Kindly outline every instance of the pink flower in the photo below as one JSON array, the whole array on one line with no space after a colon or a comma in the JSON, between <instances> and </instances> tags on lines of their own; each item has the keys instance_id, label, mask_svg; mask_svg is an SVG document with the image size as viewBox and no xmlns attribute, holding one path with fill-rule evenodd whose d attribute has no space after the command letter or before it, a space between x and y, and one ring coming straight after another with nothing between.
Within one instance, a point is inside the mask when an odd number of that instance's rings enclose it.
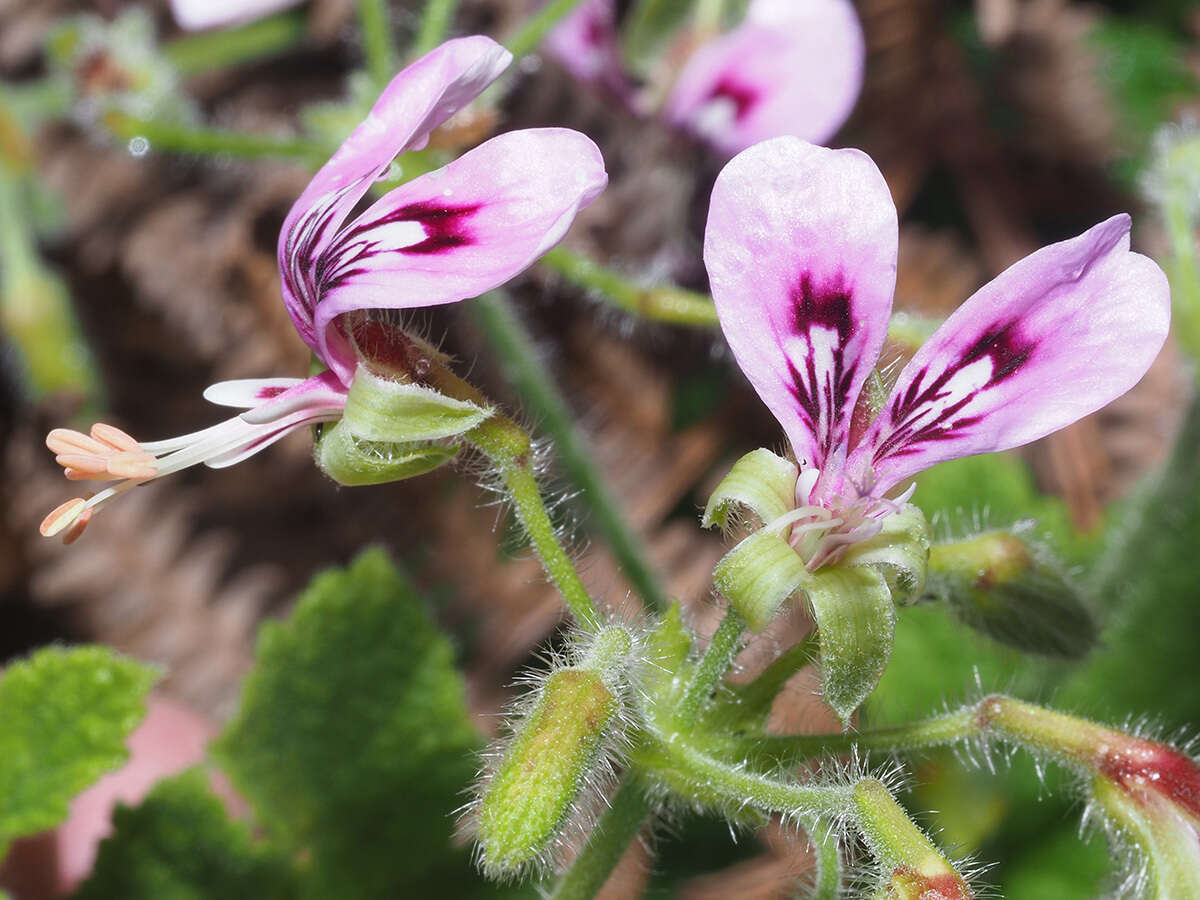
<instances>
[{"instance_id":1,"label":"pink flower","mask_svg":"<svg viewBox=\"0 0 1200 900\"><path fill-rule=\"evenodd\" d=\"M195 30L243 24L259 19L276 12L299 5L304 0L171 0L171 10L176 21L184 30Z\"/></svg>"},{"instance_id":2,"label":"pink flower","mask_svg":"<svg viewBox=\"0 0 1200 900\"><path fill-rule=\"evenodd\" d=\"M1130 389L1146 371L1165 340L1169 322L1169 292L1165 276L1154 262L1129 250L1130 217L1119 214L1075 238L1035 251L979 290L955 312L905 366L874 420L860 395L881 351L891 310L897 263L898 218L883 178L869 157L856 150L827 150L787 136L761 143L741 153L723 169L714 186L703 252L722 329L743 372L786 431L799 465L793 543L813 570L838 559L848 545L879 533L881 519L898 507L885 492L936 462L1019 446L1049 434L1094 411Z\"/></svg>"},{"instance_id":3,"label":"pink flower","mask_svg":"<svg viewBox=\"0 0 1200 900\"><path fill-rule=\"evenodd\" d=\"M226 382L210 386L204 397L217 404L247 409L241 415L195 433L165 441L140 443L112 426L98 424L89 435L57 428L46 439L70 480L89 478L118 482L95 496L68 501L43 520L42 534L77 538L96 507L126 489L200 462L218 468L239 462L296 429L340 418L359 361L348 331L347 313L372 309L404 309L445 304L477 296L516 276L562 238L579 210L589 204L607 184L603 161L596 146L582 134L564 129L522 130L495 137L441 169L394 189L345 225L346 219L399 153L424 147L431 132L482 92L509 65L512 55L488 38L477 36L450 41L410 65L392 80L368 116L321 169L289 212L279 239L278 256L284 302L299 333L329 370L307 379L283 378Z\"/></svg>"},{"instance_id":4,"label":"pink flower","mask_svg":"<svg viewBox=\"0 0 1200 900\"><path fill-rule=\"evenodd\" d=\"M728 33L699 47L687 60L662 110L669 123L703 140L725 155L732 155L760 141L787 134L820 143L827 141L849 117L862 86L865 50L861 27L849 0L752 0L744 22ZM550 35L548 49L578 80L601 85L628 102L633 97L633 83L621 65L614 0L586 0Z\"/></svg>"}]
</instances>

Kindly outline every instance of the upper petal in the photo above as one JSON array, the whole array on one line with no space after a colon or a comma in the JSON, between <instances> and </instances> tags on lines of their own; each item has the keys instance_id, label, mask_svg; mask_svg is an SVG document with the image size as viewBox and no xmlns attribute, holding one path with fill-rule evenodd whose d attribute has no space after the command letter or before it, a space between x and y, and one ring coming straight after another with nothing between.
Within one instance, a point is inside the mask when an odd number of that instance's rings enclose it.
<instances>
[{"instance_id":1,"label":"upper petal","mask_svg":"<svg viewBox=\"0 0 1200 900\"><path fill-rule=\"evenodd\" d=\"M321 259L321 297L315 317L319 354L339 373L349 377L355 363L329 346L329 324L339 315L355 309L409 308L444 304L478 296L516 276L562 238L577 213L601 192L608 181L600 151L585 135L566 129L530 129L503 134L490 140L441 169L394 189L341 231Z\"/></svg>"},{"instance_id":2,"label":"upper petal","mask_svg":"<svg viewBox=\"0 0 1200 900\"><path fill-rule=\"evenodd\" d=\"M510 64L512 54L485 36L474 36L448 41L408 66L390 82L367 117L318 172L287 215L278 243L278 258L285 304L303 340L320 353L312 319L319 297L317 259L334 238L339 225L400 152L424 147L430 132L481 93Z\"/></svg>"},{"instance_id":3,"label":"upper petal","mask_svg":"<svg viewBox=\"0 0 1200 900\"><path fill-rule=\"evenodd\" d=\"M671 122L702 137L723 153L733 154L760 141L780 135L794 135L820 144L830 138L850 115L861 88L866 47L857 17L849 0L768 0L753 4L745 22L726 35L707 44L691 55L666 105L665 114Z\"/></svg>"},{"instance_id":4,"label":"upper petal","mask_svg":"<svg viewBox=\"0 0 1200 900\"><path fill-rule=\"evenodd\" d=\"M1129 250L1130 216L1119 214L1077 237L1041 249L1008 268L956 310L904 368L889 400L855 452L849 468L866 478L873 471L877 493L937 462L968 455L1016 447L1046 435L1102 407L1131 388L1140 379L1159 352L1168 331L1170 306L1167 279L1155 262Z\"/></svg>"},{"instance_id":5,"label":"upper petal","mask_svg":"<svg viewBox=\"0 0 1200 900\"><path fill-rule=\"evenodd\" d=\"M820 468L839 464L847 442L852 412L862 384L876 361L885 336L895 283L898 231L896 212L883 178L869 157L856 150L827 150L788 136L756 145L735 157L721 172L714 187L705 238L704 256L722 329L743 372L786 431L800 462Z\"/></svg>"}]
</instances>

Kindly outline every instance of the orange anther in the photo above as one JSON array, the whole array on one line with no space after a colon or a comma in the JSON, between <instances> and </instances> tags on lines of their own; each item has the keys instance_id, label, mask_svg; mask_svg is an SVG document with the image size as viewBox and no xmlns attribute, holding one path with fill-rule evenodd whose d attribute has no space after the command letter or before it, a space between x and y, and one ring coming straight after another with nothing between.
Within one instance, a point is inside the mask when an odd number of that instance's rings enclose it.
<instances>
[{"instance_id":1,"label":"orange anther","mask_svg":"<svg viewBox=\"0 0 1200 900\"><path fill-rule=\"evenodd\" d=\"M92 517L94 510L91 508L86 508L74 521L63 535L63 544L68 545L72 544L81 536Z\"/></svg>"},{"instance_id":2,"label":"orange anther","mask_svg":"<svg viewBox=\"0 0 1200 900\"><path fill-rule=\"evenodd\" d=\"M102 455L108 452L110 448L89 436L73 430L62 428L55 428L46 436L46 444L49 449L57 454L80 453Z\"/></svg>"},{"instance_id":3,"label":"orange anther","mask_svg":"<svg viewBox=\"0 0 1200 900\"><path fill-rule=\"evenodd\" d=\"M75 452L69 452L56 455L56 462L65 468L69 468L93 478L104 477L108 474L108 460L104 456Z\"/></svg>"},{"instance_id":4,"label":"orange anther","mask_svg":"<svg viewBox=\"0 0 1200 900\"><path fill-rule=\"evenodd\" d=\"M122 451L134 451L143 452L138 442L130 435L118 428L104 423L97 423L91 427L91 437L100 442L114 449Z\"/></svg>"},{"instance_id":5,"label":"orange anther","mask_svg":"<svg viewBox=\"0 0 1200 900\"><path fill-rule=\"evenodd\" d=\"M78 497L63 503L45 517L39 527L40 533L46 537L51 537L61 532L83 515L86 510L86 500Z\"/></svg>"},{"instance_id":6,"label":"orange anther","mask_svg":"<svg viewBox=\"0 0 1200 900\"><path fill-rule=\"evenodd\" d=\"M153 463L154 457L141 451L137 455L126 452L120 452L110 457L107 461L107 469L108 473L119 478L136 479L145 479L154 477L157 473L157 468Z\"/></svg>"}]
</instances>

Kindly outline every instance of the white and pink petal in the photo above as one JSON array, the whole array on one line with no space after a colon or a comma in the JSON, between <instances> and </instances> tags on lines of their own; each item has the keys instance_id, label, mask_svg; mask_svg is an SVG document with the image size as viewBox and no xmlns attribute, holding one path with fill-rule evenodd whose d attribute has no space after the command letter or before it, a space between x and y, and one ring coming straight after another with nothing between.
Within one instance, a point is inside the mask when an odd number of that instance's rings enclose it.
<instances>
[{"instance_id":1,"label":"white and pink petal","mask_svg":"<svg viewBox=\"0 0 1200 900\"><path fill-rule=\"evenodd\" d=\"M396 188L343 229L321 259L320 302L315 312L317 352L348 382L354 363L326 350L335 318L357 309L398 309L439 305L475 297L512 279L562 239L577 213L595 199L607 183L603 160L590 138L568 129L532 129L500 134L439 170Z\"/></svg>"},{"instance_id":2,"label":"white and pink petal","mask_svg":"<svg viewBox=\"0 0 1200 900\"><path fill-rule=\"evenodd\" d=\"M710 143L716 150L730 155L768 138L790 135L821 144L830 138L847 119L861 90L865 53L861 27L849 0L762 0L752 5L745 21L731 32L701 47L689 58L663 111L670 122Z\"/></svg>"},{"instance_id":3,"label":"white and pink petal","mask_svg":"<svg viewBox=\"0 0 1200 900\"><path fill-rule=\"evenodd\" d=\"M313 324L314 308L320 298L319 258L337 234L339 226L399 153L423 147L431 131L479 95L510 64L512 54L485 36L471 36L448 41L405 68L391 81L369 114L316 175L289 212L278 240L278 258L285 304L302 338L319 353L321 342Z\"/></svg>"},{"instance_id":4,"label":"white and pink petal","mask_svg":"<svg viewBox=\"0 0 1200 900\"><path fill-rule=\"evenodd\" d=\"M966 301L938 330L902 371L890 398L853 455L848 470L872 481L877 494L936 462L1020 446L1059 429L1108 404L1137 384L1157 355L1169 329L1170 299L1166 276L1152 260L1129 250L1130 217L1118 214L1075 238L1042 248L1009 268Z\"/></svg>"},{"instance_id":5,"label":"white and pink petal","mask_svg":"<svg viewBox=\"0 0 1200 900\"><path fill-rule=\"evenodd\" d=\"M857 150L830 150L785 136L756 145L735 157L721 172L714 187L705 237L704 257L722 329L738 363L756 391L782 425L802 466L839 469L845 453L853 410L863 384L875 364L885 337L895 283L898 234L897 216L886 183L871 159Z\"/></svg>"}]
</instances>

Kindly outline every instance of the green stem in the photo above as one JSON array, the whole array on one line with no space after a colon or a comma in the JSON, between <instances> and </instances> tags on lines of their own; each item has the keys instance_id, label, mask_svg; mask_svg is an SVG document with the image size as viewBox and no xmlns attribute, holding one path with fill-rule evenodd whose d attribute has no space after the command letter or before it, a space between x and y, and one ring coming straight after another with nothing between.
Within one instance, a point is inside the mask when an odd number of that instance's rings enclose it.
<instances>
[{"instance_id":1,"label":"green stem","mask_svg":"<svg viewBox=\"0 0 1200 900\"><path fill-rule=\"evenodd\" d=\"M550 900L591 900L605 884L629 845L636 837L653 811L653 807L635 774L627 773L611 804L594 828L582 850L550 896Z\"/></svg>"},{"instance_id":2,"label":"green stem","mask_svg":"<svg viewBox=\"0 0 1200 900\"><path fill-rule=\"evenodd\" d=\"M467 307L503 364L507 377L522 400L535 415L551 438L568 477L580 491L589 508L596 527L621 565L635 590L654 612L666 611L669 601L642 549L638 536L633 532L607 487L601 472L588 452L586 443L575 424L566 401L540 357L532 338L505 296L499 292L491 292Z\"/></svg>"},{"instance_id":3,"label":"green stem","mask_svg":"<svg viewBox=\"0 0 1200 900\"><path fill-rule=\"evenodd\" d=\"M226 154L244 158L263 158L282 157L298 159L315 168L329 156L328 148L318 142L303 138L285 138L203 128L194 128L139 118L114 111L104 116L104 124L118 138L128 140L138 137L145 138L153 149L179 153L192 153L206 155Z\"/></svg>"},{"instance_id":4,"label":"green stem","mask_svg":"<svg viewBox=\"0 0 1200 900\"><path fill-rule=\"evenodd\" d=\"M1188 210L1189 205L1196 203L1194 198L1185 195L1183 189L1174 189L1163 205L1162 211L1172 252L1172 258L1169 265L1171 275L1172 301L1176 315L1175 330L1182 345L1194 360L1200 360L1200 268L1197 263L1194 224Z\"/></svg>"},{"instance_id":5,"label":"green stem","mask_svg":"<svg viewBox=\"0 0 1200 900\"><path fill-rule=\"evenodd\" d=\"M897 726L852 733L837 733L806 735L766 735L731 740L724 747L732 758L747 758L757 765L781 765L786 767L814 757L838 755L852 750L865 751L902 752L951 743L980 733L976 706L969 706L947 714Z\"/></svg>"},{"instance_id":6,"label":"green stem","mask_svg":"<svg viewBox=\"0 0 1200 900\"><path fill-rule=\"evenodd\" d=\"M392 41L388 0L358 0L358 11L367 71L378 88L382 89L391 79L398 69L395 47Z\"/></svg>"},{"instance_id":7,"label":"green stem","mask_svg":"<svg viewBox=\"0 0 1200 900\"><path fill-rule=\"evenodd\" d=\"M709 296L675 287L644 288L633 283L617 272L560 246L553 249L544 256L540 262L574 284L592 291L623 309L638 316L666 323L711 328L718 326L715 306Z\"/></svg>"},{"instance_id":8,"label":"green stem","mask_svg":"<svg viewBox=\"0 0 1200 900\"><path fill-rule=\"evenodd\" d=\"M444 41L458 4L458 0L426 0L413 52L413 56L420 56L430 51Z\"/></svg>"},{"instance_id":9,"label":"green stem","mask_svg":"<svg viewBox=\"0 0 1200 900\"><path fill-rule=\"evenodd\" d=\"M816 877L805 896L812 900L837 900L842 897L843 877L839 840L830 823L825 822L821 817L804 817L802 823L813 847L816 863Z\"/></svg>"},{"instance_id":10,"label":"green stem","mask_svg":"<svg viewBox=\"0 0 1200 900\"><path fill-rule=\"evenodd\" d=\"M551 0L523 24L507 41L506 46L516 59L520 59L535 49L550 30L576 7L580 0Z\"/></svg>"},{"instance_id":11,"label":"green stem","mask_svg":"<svg viewBox=\"0 0 1200 900\"><path fill-rule=\"evenodd\" d=\"M203 72L212 71L261 59L285 51L304 42L307 31L304 15L297 13L282 13L239 27L188 36L171 41L164 46L164 54L180 74L186 77Z\"/></svg>"},{"instance_id":12,"label":"green stem","mask_svg":"<svg viewBox=\"0 0 1200 900\"><path fill-rule=\"evenodd\" d=\"M788 680L815 660L819 646L818 632L814 628L804 639L786 650L750 683L733 689L736 700L715 713L716 718L709 721L712 731L722 730L717 723L726 728L733 728L753 724L761 724L765 719L775 698Z\"/></svg>"},{"instance_id":13,"label":"green stem","mask_svg":"<svg viewBox=\"0 0 1200 900\"><path fill-rule=\"evenodd\" d=\"M675 721L678 728L685 731L695 723L703 706L714 692L727 672L738 650L747 625L745 618L737 609L730 607L718 627L706 652L696 670L676 713Z\"/></svg>"},{"instance_id":14,"label":"green stem","mask_svg":"<svg viewBox=\"0 0 1200 900\"><path fill-rule=\"evenodd\" d=\"M462 437L491 461L547 575L560 592L578 623L592 632L600 627L600 616L568 554L559 541L543 500L533 469L533 450L530 435L508 417L497 412ZM425 375L431 384L446 395L482 406L493 406L479 391L455 375L435 358L430 358L431 370Z\"/></svg>"},{"instance_id":15,"label":"green stem","mask_svg":"<svg viewBox=\"0 0 1200 900\"><path fill-rule=\"evenodd\" d=\"M850 797L849 785L820 785L789 783L717 759L677 735L674 740L647 729L645 742L634 754L634 763L645 773L663 784L680 797L707 807L737 811L748 805L768 813L775 812L797 817L838 816L846 811Z\"/></svg>"}]
</instances>

